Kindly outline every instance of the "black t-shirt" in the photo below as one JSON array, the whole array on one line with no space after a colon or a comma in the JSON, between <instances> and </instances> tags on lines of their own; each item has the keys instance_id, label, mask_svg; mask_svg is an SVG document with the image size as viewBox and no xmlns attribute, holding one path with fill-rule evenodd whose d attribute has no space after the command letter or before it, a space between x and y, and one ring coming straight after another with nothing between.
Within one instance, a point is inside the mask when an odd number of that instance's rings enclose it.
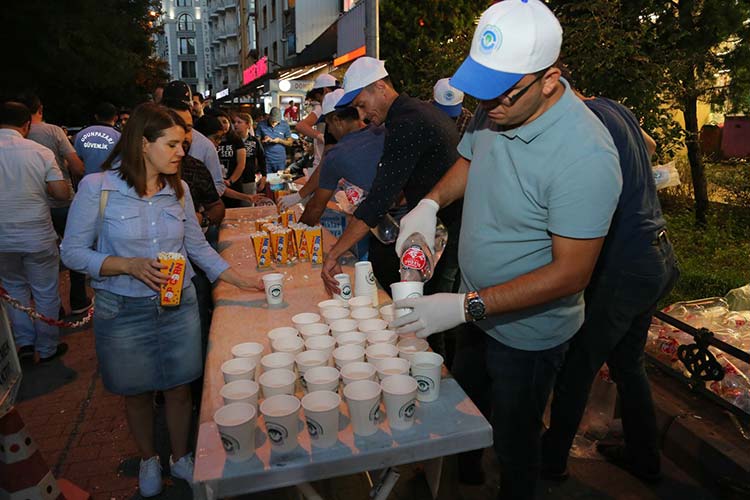
<instances>
[{"instance_id":1,"label":"black t-shirt","mask_svg":"<svg viewBox=\"0 0 750 500\"><path fill-rule=\"evenodd\" d=\"M244 149L245 147L244 143L237 136L228 134L224 138L217 148L219 159L222 166L224 179L231 177L237 165L237 151Z\"/></svg>"},{"instance_id":2,"label":"black t-shirt","mask_svg":"<svg viewBox=\"0 0 750 500\"><path fill-rule=\"evenodd\" d=\"M215 187L213 179L205 164L199 160L187 155L183 157L181 164L181 178L187 183L196 208L201 205L209 205L216 202L220 199Z\"/></svg>"},{"instance_id":3,"label":"black t-shirt","mask_svg":"<svg viewBox=\"0 0 750 500\"><path fill-rule=\"evenodd\" d=\"M260 173L264 176L266 175L265 154L263 147L258 138L249 134L247 138L243 140L246 152L246 167L241 178L241 182L246 183L255 182L255 173Z\"/></svg>"}]
</instances>

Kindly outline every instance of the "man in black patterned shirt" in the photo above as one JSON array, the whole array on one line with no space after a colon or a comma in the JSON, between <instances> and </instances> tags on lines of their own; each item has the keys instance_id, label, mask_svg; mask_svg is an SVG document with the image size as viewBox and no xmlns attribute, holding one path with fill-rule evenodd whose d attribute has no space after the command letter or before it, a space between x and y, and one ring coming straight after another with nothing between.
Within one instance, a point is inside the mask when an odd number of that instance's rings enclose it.
<instances>
[{"instance_id":1,"label":"man in black patterned shirt","mask_svg":"<svg viewBox=\"0 0 750 500\"><path fill-rule=\"evenodd\" d=\"M209 225L218 226L224 217L225 207L215 188L212 176L203 162L188 155L192 140L192 130L184 135L183 148L185 152L181 165L181 178L188 184L194 203L199 222L203 228Z\"/></svg>"}]
</instances>

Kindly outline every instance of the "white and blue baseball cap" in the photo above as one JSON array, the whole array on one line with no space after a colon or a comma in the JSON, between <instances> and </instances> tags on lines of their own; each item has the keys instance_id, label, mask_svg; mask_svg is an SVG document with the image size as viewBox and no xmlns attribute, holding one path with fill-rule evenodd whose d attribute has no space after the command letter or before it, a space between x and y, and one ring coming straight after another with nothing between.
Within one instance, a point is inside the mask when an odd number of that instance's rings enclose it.
<instances>
[{"instance_id":1,"label":"white and blue baseball cap","mask_svg":"<svg viewBox=\"0 0 750 500\"><path fill-rule=\"evenodd\" d=\"M539 0L503 0L487 9L482 15L474 34L469 55L450 80L452 86L470 95L483 100L492 99L504 93L525 76L551 67L558 59L562 42L562 29L554 14Z\"/></svg>"},{"instance_id":2,"label":"white and blue baseball cap","mask_svg":"<svg viewBox=\"0 0 750 500\"><path fill-rule=\"evenodd\" d=\"M361 57L353 62L346 72L343 79L344 96L340 99L336 107L343 107L348 105L354 100L364 87L379 80L388 76L388 73L385 68L385 62L371 57Z\"/></svg>"},{"instance_id":3,"label":"white and blue baseball cap","mask_svg":"<svg viewBox=\"0 0 750 500\"><path fill-rule=\"evenodd\" d=\"M445 112L449 117L454 118L460 115L462 110L462 104L464 97L464 93L450 85L449 78L444 78L437 81L433 89L433 105Z\"/></svg>"},{"instance_id":4,"label":"white and blue baseball cap","mask_svg":"<svg viewBox=\"0 0 750 500\"><path fill-rule=\"evenodd\" d=\"M339 88L329 93L324 96L323 101L321 105L321 114L316 123L321 123L325 121L325 116L334 111L337 104L341 98L345 94L344 90Z\"/></svg>"}]
</instances>

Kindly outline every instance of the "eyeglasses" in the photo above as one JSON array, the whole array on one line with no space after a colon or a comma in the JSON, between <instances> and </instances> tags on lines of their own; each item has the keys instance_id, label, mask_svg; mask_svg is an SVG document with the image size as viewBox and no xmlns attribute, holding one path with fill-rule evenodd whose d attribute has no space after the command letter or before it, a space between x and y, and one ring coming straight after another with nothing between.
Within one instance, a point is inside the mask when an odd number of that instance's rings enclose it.
<instances>
[{"instance_id":1,"label":"eyeglasses","mask_svg":"<svg viewBox=\"0 0 750 500\"><path fill-rule=\"evenodd\" d=\"M507 107L513 106L533 85L544 77L546 73L543 73L538 76L530 83L511 96L506 93L511 91L510 90L493 99L485 100L481 101L488 107L492 107L493 108L501 104Z\"/></svg>"}]
</instances>

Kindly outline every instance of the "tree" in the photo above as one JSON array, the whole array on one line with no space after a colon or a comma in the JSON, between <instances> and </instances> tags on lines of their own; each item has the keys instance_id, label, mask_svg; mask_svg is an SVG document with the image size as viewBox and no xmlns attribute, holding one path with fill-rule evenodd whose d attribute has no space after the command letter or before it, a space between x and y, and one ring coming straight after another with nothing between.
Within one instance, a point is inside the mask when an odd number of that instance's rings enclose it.
<instances>
[{"instance_id":1,"label":"tree","mask_svg":"<svg viewBox=\"0 0 750 500\"><path fill-rule=\"evenodd\" d=\"M663 152L671 151L678 140L683 139L688 153L694 192L696 222L705 224L708 207L707 187L700 149L697 110L697 100L720 104L729 102L729 109L747 107L750 83L750 4L743 0L594 0L583 2L575 0L551 0L549 4L557 14L564 29L563 55L565 61L572 67L578 87L585 93L599 94L622 101L643 118L644 127L658 134ZM678 109L684 113L685 125L684 131L678 131L667 115L670 108ZM716 75L730 75L723 79Z\"/></svg>"},{"instance_id":2,"label":"tree","mask_svg":"<svg viewBox=\"0 0 750 500\"><path fill-rule=\"evenodd\" d=\"M146 99L148 93L160 82L168 80L164 63L153 57L153 35L157 29L155 22L161 8L158 0L67 0L63 2L52 2L41 0L26 0L5 5L2 10L3 26L0 42L4 48L3 61L3 77L0 81L0 96L9 98L24 90L35 90L44 102L46 119L55 123L84 124L91 119L91 111L99 101L108 101L120 106L131 106Z\"/></svg>"}]
</instances>

